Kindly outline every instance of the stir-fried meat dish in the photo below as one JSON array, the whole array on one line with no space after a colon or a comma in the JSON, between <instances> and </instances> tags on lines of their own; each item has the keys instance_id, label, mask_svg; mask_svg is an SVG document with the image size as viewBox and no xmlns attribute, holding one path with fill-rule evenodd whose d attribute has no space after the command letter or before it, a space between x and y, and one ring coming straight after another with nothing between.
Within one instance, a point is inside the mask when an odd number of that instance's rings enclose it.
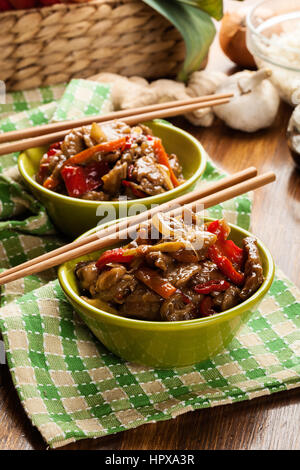
<instances>
[{"instance_id":1,"label":"stir-fried meat dish","mask_svg":"<svg viewBox=\"0 0 300 470\"><path fill-rule=\"evenodd\" d=\"M230 228L223 219L200 225L194 216L188 224L180 218L172 219L163 214L156 214L153 218L150 226L140 226L135 239L123 247L105 251L98 260L78 263L75 270L82 298L94 306L122 316L151 321L181 321L210 316L234 307L254 294L264 281L263 268L256 240L253 236L244 238L242 247L237 246L233 241L228 239Z\"/></svg>"},{"instance_id":2,"label":"stir-fried meat dish","mask_svg":"<svg viewBox=\"0 0 300 470\"><path fill-rule=\"evenodd\" d=\"M36 180L46 188L69 196L83 199L101 201L118 200L121 196L125 196L129 199L143 198L163 193L176 187L184 182L181 166L175 154L168 155L165 150L160 139L154 136L149 128L143 124L133 127L119 121L101 125L96 123L79 129L70 131L66 136L63 141L52 144L42 158Z\"/></svg>"}]
</instances>

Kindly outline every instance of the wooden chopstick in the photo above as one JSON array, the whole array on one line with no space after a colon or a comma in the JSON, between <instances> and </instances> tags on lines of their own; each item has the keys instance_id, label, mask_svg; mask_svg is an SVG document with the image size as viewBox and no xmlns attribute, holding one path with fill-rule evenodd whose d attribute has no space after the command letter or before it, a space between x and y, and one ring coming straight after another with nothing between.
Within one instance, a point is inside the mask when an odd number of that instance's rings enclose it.
<instances>
[{"instance_id":1,"label":"wooden chopstick","mask_svg":"<svg viewBox=\"0 0 300 470\"><path fill-rule=\"evenodd\" d=\"M234 95L230 93L225 93L223 94L215 94L182 100L170 101L172 102L159 103L142 107L112 112L105 115L99 115L89 116L75 120L69 120L47 124L19 130L7 132L0 134L0 143L11 142L60 131L72 129L76 127L80 127L91 124L94 122L101 123L110 120L121 119L139 114L157 111L180 106L206 102L213 101L216 99L230 98Z\"/></svg>"},{"instance_id":2,"label":"wooden chopstick","mask_svg":"<svg viewBox=\"0 0 300 470\"><path fill-rule=\"evenodd\" d=\"M4 276L0 280L0 285L19 279L25 276L34 274L40 272L76 258L109 246L115 243L119 240L129 238L136 230L139 224L134 224L130 223L130 227L121 230L116 233L106 236L80 246L74 249L68 250L43 262L28 267L20 270L16 273ZM190 210L194 211L200 201L204 209L205 209L238 196L246 192L251 191L275 181L276 178L274 173L270 172L250 179L237 184L233 186L222 190L178 208L167 213L171 216L176 216L181 214L183 210Z\"/></svg>"},{"instance_id":3,"label":"wooden chopstick","mask_svg":"<svg viewBox=\"0 0 300 470\"><path fill-rule=\"evenodd\" d=\"M246 169L224 178L201 189L187 193L173 200L126 219L126 220L107 228L97 232L87 237L80 239L51 251L5 271L0 274L0 279L36 264L42 263L51 258L91 242L125 229L129 225L138 224L148 219L158 212L167 212L173 209L175 203L181 206L208 196L214 193L233 186L241 182L251 178L257 175L257 169L254 167L250 167Z\"/></svg>"},{"instance_id":4,"label":"wooden chopstick","mask_svg":"<svg viewBox=\"0 0 300 470\"><path fill-rule=\"evenodd\" d=\"M195 103L187 105L181 105L174 107L162 109L158 111L154 111L133 115L122 120L130 125L134 125L143 122L159 118L163 118L175 116L200 109L228 103L230 98L222 98L220 99L216 98L216 99L199 103ZM0 155L10 154L9 153L21 151L34 147L43 146L63 139L70 129L61 131L45 135L22 140L16 142L4 144L0 146ZM111 120L103 122L111 122Z\"/></svg>"}]
</instances>

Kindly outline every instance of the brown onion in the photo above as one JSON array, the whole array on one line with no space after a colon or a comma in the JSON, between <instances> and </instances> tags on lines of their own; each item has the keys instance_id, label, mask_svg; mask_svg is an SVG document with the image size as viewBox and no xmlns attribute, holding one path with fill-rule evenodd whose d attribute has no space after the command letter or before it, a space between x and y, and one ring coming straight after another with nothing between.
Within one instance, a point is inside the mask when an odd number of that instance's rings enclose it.
<instances>
[{"instance_id":1,"label":"brown onion","mask_svg":"<svg viewBox=\"0 0 300 470\"><path fill-rule=\"evenodd\" d=\"M244 68L255 68L256 64L252 55L247 48L246 41L246 33L245 16L234 12L225 13L221 22L219 37L220 46L227 57L231 59L236 64Z\"/></svg>"}]
</instances>

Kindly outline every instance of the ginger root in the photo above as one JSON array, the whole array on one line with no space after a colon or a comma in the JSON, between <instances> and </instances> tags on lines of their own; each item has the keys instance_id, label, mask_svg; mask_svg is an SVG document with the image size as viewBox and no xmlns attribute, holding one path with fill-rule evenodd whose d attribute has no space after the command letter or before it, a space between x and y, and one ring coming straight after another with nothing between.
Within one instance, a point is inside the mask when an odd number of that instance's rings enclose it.
<instances>
[{"instance_id":1,"label":"ginger root","mask_svg":"<svg viewBox=\"0 0 300 470\"><path fill-rule=\"evenodd\" d=\"M219 85L226 79L226 75L220 72L208 71L207 70L192 73L187 85L181 82L167 79L160 79L149 83L144 78L135 76L129 78L111 73L100 73L92 78L98 82L111 84L111 97L114 110L119 110L128 109L176 100L182 100L214 93ZM214 119L214 112L210 107L185 114L186 119L190 121L193 125L208 127L211 125Z\"/></svg>"}]
</instances>

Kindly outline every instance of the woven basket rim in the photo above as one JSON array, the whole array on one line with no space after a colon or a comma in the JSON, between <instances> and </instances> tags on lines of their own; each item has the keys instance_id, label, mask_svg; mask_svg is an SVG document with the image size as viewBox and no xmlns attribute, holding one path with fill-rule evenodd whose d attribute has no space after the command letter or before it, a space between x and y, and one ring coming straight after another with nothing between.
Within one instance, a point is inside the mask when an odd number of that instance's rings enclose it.
<instances>
[{"instance_id":1,"label":"woven basket rim","mask_svg":"<svg viewBox=\"0 0 300 470\"><path fill-rule=\"evenodd\" d=\"M0 12L0 19L13 15L18 17L23 16L27 14L39 12L45 12L45 14L65 9L70 10L89 6L90 5L112 4L117 2L121 3L131 3L135 0L91 0L86 2L78 3L61 3L48 6L39 7L27 9L9 10Z\"/></svg>"},{"instance_id":2,"label":"woven basket rim","mask_svg":"<svg viewBox=\"0 0 300 470\"><path fill-rule=\"evenodd\" d=\"M7 83L7 90L22 90L65 82L69 82L73 78L86 78L101 72L117 73L128 76L139 75L150 79L175 76L184 59L185 51L183 38L175 27L165 18L141 0L93 0L87 3L57 4L48 7L2 12L0 19L1 26L0 41L3 46L0 50L0 78Z\"/></svg>"}]
</instances>

